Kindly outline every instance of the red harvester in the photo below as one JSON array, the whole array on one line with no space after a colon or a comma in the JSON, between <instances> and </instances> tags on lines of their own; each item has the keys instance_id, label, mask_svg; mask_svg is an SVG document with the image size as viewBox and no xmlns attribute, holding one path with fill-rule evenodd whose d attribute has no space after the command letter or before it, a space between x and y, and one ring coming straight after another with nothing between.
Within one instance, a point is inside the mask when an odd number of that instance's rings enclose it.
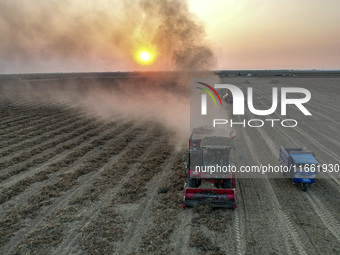
<instances>
[{"instance_id":1,"label":"red harvester","mask_svg":"<svg viewBox=\"0 0 340 255\"><path fill-rule=\"evenodd\" d=\"M189 162L185 162L186 166L186 172L189 176L189 187L185 189L184 202L184 207L191 207L200 204L206 204L213 207L222 207L236 209L236 192L235 194L236 184L235 173L230 171L231 161L231 154L233 147L232 140L226 137L218 136L210 136L212 135L209 131L201 129L194 129L194 131L190 138L189 145Z\"/></svg>"}]
</instances>

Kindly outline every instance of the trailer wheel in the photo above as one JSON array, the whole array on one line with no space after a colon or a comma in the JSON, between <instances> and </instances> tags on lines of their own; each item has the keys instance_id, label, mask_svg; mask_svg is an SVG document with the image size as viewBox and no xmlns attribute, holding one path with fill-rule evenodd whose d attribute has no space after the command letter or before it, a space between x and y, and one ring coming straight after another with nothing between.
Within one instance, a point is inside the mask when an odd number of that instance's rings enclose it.
<instances>
[{"instance_id":1,"label":"trailer wheel","mask_svg":"<svg viewBox=\"0 0 340 255\"><path fill-rule=\"evenodd\" d=\"M308 183L304 183L302 184L303 188L303 192L304 190L306 192L308 188Z\"/></svg>"}]
</instances>

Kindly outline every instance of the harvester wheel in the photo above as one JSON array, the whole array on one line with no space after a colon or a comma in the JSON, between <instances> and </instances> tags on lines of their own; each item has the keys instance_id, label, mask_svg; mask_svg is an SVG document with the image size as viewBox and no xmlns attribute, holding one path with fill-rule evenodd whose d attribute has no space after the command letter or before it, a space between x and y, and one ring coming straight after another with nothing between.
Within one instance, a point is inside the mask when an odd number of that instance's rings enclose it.
<instances>
[{"instance_id":1,"label":"harvester wheel","mask_svg":"<svg viewBox=\"0 0 340 255\"><path fill-rule=\"evenodd\" d=\"M223 182L223 189L232 189L232 180L230 179L224 179Z\"/></svg>"},{"instance_id":2,"label":"harvester wheel","mask_svg":"<svg viewBox=\"0 0 340 255\"><path fill-rule=\"evenodd\" d=\"M192 178L189 178L189 188L193 188L196 187L196 179Z\"/></svg>"},{"instance_id":3,"label":"harvester wheel","mask_svg":"<svg viewBox=\"0 0 340 255\"><path fill-rule=\"evenodd\" d=\"M308 187L308 183L304 183L302 184L303 188L303 191L307 191Z\"/></svg>"}]
</instances>

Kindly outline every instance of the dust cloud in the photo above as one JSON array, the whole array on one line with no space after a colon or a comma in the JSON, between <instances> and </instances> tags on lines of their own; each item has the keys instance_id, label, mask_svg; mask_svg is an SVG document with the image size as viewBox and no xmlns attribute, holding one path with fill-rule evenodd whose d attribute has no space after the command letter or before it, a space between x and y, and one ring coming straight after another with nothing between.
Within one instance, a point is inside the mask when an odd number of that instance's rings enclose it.
<instances>
[{"instance_id":1,"label":"dust cloud","mask_svg":"<svg viewBox=\"0 0 340 255\"><path fill-rule=\"evenodd\" d=\"M37 0L33 2L22 0L13 0L11 1L0 1L0 32L3 36L0 42L0 72L5 73L36 72L50 72L128 70L145 70L137 64L134 58L137 50L141 48L151 49L156 55L156 62L146 70L200 70L209 69L215 62L214 55L206 40L204 28L189 10L187 1L178 0L135 0L117 1L102 0L98 1L62 0Z\"/></svg>"},{"instance_id":2,"label":"dust cloud","mask_svg":"<svg viewBox=\"0 0 340 255\"><path fill-rule=\"evenodd\" d=\"M0 42L0 69L6 73L20 72L89 71L98 71L98 68L108 65L111 69L146 70L181 71L173 74L160 72L156 75L127 79L91 79L84 79L84 74L79 74L79 79L61 79L55 78L43 80L43 76L36 80L19 80L16 85L2 84L1 94L5 97L18 100L34 100L42 102L50 101L69 102L88 114L102 119L111 120L118 118L161 122L166 128L174 131L180 139L188 139L190 115L189 90L190 77L210 68L215 64L215 57L205 37L204 27L190 11L186 1L178 0L102 1L63 1L57 0L28 2L21 0L0 1L0 31L3 36ZM134 59L134 53L141 47L151 48L157 56L154 64L146 69L139 66Z\"/></svg>"}]
</instances>

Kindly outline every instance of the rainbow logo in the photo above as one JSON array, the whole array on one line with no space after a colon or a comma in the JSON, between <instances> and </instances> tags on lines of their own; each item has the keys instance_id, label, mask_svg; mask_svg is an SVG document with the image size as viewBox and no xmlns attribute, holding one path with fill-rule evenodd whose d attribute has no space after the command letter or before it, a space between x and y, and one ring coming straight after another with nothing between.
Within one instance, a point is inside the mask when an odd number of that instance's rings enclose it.
<instances>
[{"instance_id":1,"label":"rainbow logo","mask_svg":"<svg viewBox=\"0 0 340 255\"><path fill-rule=\"evenodd\" d=\"M197 83L205 86L211 90L217 97L222 107L222 102L220 97L215 89L211 86L205 83L199 82L197 82ZM208 94L213 100L215 104L216 106L217 104L217 103L214 97L210 91L206 89L200 87L196 87L201 90L202 90Z\"/></svg>"},{"instance_id":2,"label":"rainbow logo","mask_svg":"<svg viewBox=\"0 0 340 255\"><path fill-rule=\"evenodd\" d=\"M207 94L212 98L216 106L217 104L217 103L212 93L208 90L200 87L195 87L205 92L207 93L205 94L201 94L201 115L207 115ZM205 83L200 82L196 82L206 87L212 91L217 97L222 107L222 102L220 97L215 89L211 86Z\"/></svg>"}]
</instances>

